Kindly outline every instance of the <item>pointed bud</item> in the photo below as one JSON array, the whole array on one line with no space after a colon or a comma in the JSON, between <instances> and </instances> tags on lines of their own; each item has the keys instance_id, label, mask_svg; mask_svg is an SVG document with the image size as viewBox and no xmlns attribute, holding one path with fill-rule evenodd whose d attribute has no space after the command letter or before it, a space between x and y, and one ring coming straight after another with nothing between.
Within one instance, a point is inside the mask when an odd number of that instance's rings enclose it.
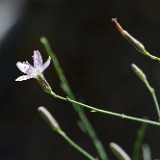
<instances>
[{"instance_id":1,"label":"pointed bud","mask_svg":"<svg viewBox=\"0 0 160 160\"><path fill-rule=\"evenodd\" d=\"M111 142L113 143L110 143L110 147L112 151L117 158L121 160L131 160L131 159L128 155L120 146L115 143Z\"/></svg>"},{"instance_id":2,"label":"pointed bud","mask_svg":"<svg viewBox=\"0 0 160 160\"><path fill-rule=\"evenodd\" d=\"M56 131L60 129L60 127L56 120L54 118L51 114L45 107L41 106L37 108L39 109L38 110L42 117L49 125L52 129L56 130Z\"/></svg>"},{"instance_id":3,"label":"pointed bud","mask_svg":"<svg viewBox=\"0 0 160 160\"><path fill-rule=\"evenodd\" d=\"M140 42L132 36L126 31L122 28L122 26L118 23L117 18L112 18L112 22L114 22L114 25L115 23L117 29L126 40L135 47L138 51L144 53L142 52L146 49L145 48L141 42Z\"/></svg>"},{"instance_id":4,"label":"pointed bud","mask_svg":"<svg viewBox=\"0 0 160 160\"><path fill-rule=\"evenodd\" d=\"M136 75L143 81L145 81L147 78L143 71L137 66L137 65L133 64L131 66Z\"/></svg>"}]
</instances>

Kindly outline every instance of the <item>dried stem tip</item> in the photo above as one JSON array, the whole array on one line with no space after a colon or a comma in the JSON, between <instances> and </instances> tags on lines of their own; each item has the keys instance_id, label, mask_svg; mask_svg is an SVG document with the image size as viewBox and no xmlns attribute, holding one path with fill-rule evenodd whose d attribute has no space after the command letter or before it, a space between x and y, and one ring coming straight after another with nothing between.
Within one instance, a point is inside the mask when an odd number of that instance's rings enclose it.
<instances>
[{"instance_id":1,"label":"dried stem tip","mask_svg":"<svg viewBox=\"0 0 160 160\"><path fill-rule=\"evenodd\" d=\"M122 26L118 23L117 18L112 18L112 22L115 24L117 29L126 40L135 47L138 51L143 53L145 49L142 43L140 42L132 36L126 31L122 28Z\"/></svg>"},{"instance_id":2,"label":"dried stem tip","mask_svg":"<svg viewBox=\"0 0 160 160\"><path fill-rule=\"evenodd\" d=\"M121 25L118 23L117 18L112 18L112 22L114 22L118 30L122 35L123 37L124 35L123 36L124 32L124 31Z\"/></svg>"},{"instance_id":3,"label":"dried stem tip","mask_svg":"<svg viewBox=\"0 0 160 160\"><path fill-rule=\"evenodd\" d=\"M61 129L60 128L59 124L57 122L48 110L44 107L40 106L39 108L38 106L38 110L44 120L50 125L52 129L57 130Z\"/></svg>"}]
</instances>

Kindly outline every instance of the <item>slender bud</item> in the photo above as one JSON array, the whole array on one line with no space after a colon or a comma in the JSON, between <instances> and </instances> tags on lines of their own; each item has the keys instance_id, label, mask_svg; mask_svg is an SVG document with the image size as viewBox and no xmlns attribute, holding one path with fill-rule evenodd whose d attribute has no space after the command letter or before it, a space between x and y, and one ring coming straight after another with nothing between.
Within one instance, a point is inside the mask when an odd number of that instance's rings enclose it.
<instances>
[{"instance_id":1,"label":"slender bud","mask_svg":"<svg viewBox=\"0 0 160 160\"><path fill-rule=\"evenodd\" d=\"M136 65L135 64L131 64L131 66L136 75L143 81L145 81L147 78L143 71Z\"/></svg>"},{"instance_id":2,"label":"slender bud","mask_svg":"<svg viewBox=\"0 0 160 160\"><path fill-rule=\"evenodd\" d=\"M145 48L141 42L140 42L132 36L126 31L122 28L122 26L118 23L117 18L112 18L112 22L114 22L114 25L115 23L117 29L126 40L135 47L138 51L143 53L145 49Z\"/></svg>"},{"instance_id":3,"label":"slender bud","mask_svg":"<svg viewBox=\"0 0 160 160\"><path fill-rule=\"evenodd\" d=\"M110 147L115 156L120 160L131 160L131 159L128 155L120 146L113 142L111 144L110 142Z\"/></svg>"},{"instance_id":4,"label":"slender bud","mask_svg":"<svg viewBox=\"0 0 160 160\"><path fill-rule=\"evenodd\" d=\"M56 120L54 118L51 114L45 107L41 106L37 108L39 109L38 110L44 120L48 123L50 127L56 131L60 129L60 127Z\"/></svg>"}]
</instances>

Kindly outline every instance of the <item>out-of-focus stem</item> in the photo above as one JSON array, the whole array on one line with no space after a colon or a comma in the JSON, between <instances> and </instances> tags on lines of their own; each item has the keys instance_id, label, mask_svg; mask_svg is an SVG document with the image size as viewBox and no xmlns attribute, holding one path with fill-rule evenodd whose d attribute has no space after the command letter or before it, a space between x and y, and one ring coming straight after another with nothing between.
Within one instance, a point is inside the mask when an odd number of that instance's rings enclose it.
<instances>
[{"instance_id":1,"label":"out-of-focus stem","mask_svg":"<svg viewBox=\"0 0 160 160\"><path fill-rule=\"evenodd\" d=\"M92 140L98 155L99 156L101 160L108 160L108 158L104 148L95 131L88 119L83 110L83 108L78 105L74 103L72 103L73 106L79 117L86 132ZM56 71L59 78L61 82L61 86L63 90L66 94L69 97L74 100L76 100L76 99L66 78L61 66L60 65L58 59L56 55L52 50L48 41L45 37L40 38L41 42L44 46L48 54L51 58Z\"/></svg>"},{"instance_id":2,"label":"out-of-focus stem","mask_svg":"<svg viewBox=\"0 0 160 160\"><path fill-rule=\"evenodd\" d=\"M142 124L138 130L137 133L137 137L134 144L133 152L132 159L134 160L138 160L142 158L140 158L141 156L141 150L144 137L146 132L147 126L147 124L142 123Z\"/></svg>"}]
</instances>

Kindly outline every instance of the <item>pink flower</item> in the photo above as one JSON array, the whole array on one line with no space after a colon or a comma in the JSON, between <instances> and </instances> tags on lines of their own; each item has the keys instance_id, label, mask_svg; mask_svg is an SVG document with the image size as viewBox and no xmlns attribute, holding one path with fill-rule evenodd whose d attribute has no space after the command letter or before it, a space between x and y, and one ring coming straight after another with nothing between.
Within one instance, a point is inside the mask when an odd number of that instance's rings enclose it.
<instances>
[{"instance_id":1,"label":"pink flower","mask_svg":"<svg viewBox=\"0 0 160 160\"><path fill-rule=\"evenodd\" d=\"M37 49L36 51L34 51L33 59L34 65L32 66L28 61L24 62L20 63L22 62L17 62L16 64L18 68L21 72L25 73L26 75L21 76L16 79L15 81L21 81L26 80L32 78L38 79L38 76L42 76L45 69L49 66L51 58L49 57L47 61L43 64L43 60L41 54Z\"/></svg>"}]
</instances>

